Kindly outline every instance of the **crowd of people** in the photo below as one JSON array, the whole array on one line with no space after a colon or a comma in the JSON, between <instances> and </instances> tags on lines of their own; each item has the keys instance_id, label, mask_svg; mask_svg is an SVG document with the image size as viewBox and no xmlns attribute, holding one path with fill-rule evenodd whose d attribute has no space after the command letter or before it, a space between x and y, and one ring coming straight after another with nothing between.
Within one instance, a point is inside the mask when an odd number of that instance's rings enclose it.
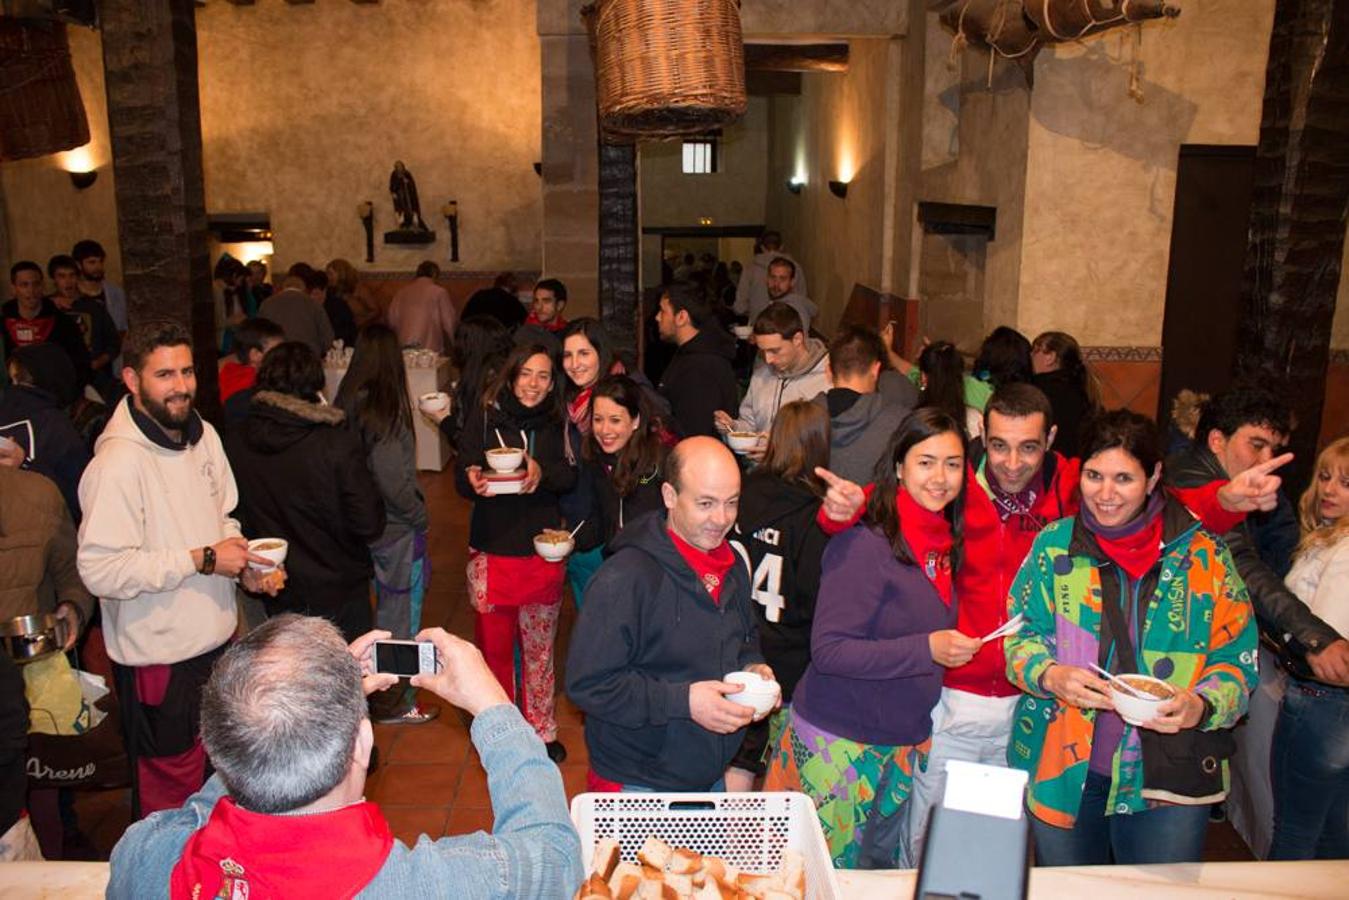
<instances>
[{"instance_id":1,"label":"crowd of people","mask_svg":"<svg viewBox=\"0 0 1349 900\"><path fill-rule=\"evenodd\" d=\"M111 896L230 894L230 885L310 885L315 892L399 896L421 882L490 883L510 897L568 895L581 880L578 839L567 818L554 699L561 688L584 713L590 791L804 791L814 802L834 865L853 869L917 866L950 760L1020 768L1030 777L1026 803L1039 865L1198 861L1211 810L1225 799L1250 693L1261 639L1288 673L1271 754L1274 859L1349 857L1349 770L1341 754L1349 684L1349 438L1324 448L1295 509L1279 476L1293 424L1286 399L1266 385L1239 384L1201 402L1199 418L1160 424L1130 410L1104 410L1078 343L1067 333L993 329L969 364L952 341L926 341L910 363L889 327L845 324L824 336L800 267L771 232L729 291L708 277L665 284L651 321L672 353L663 369L643 368L593 317L566 319L567 286L546 277L523 302L506 276L457 309L428 261L381 313L346 262L292 267L274 292L261 269L227 258L218 266L222 431L198 415L191 335L170 321L125 322L125 298L102 278L102 256L84 242L48 266L57 292L44 298L41 268L17 263L4 313L9 383L1 397L0 530L41 551L3 549L5 616L51 611L71 625L71 643L97 622L111 659L133 778L134 823L113 854ZM421 724L440 711L416 699L421 688L468 712L495 808L494 833L400 844L362 790L373 747L370 721ZM402 359L407 346L448 353L457 373L449 410L430 416L454 449L453 483L472 508L467 534L432 533L414 462L413 407ZM467 543L465 582L475 621L472 644L421 623L432 541ZM444 670L403 682L372 672L371 642L389 637L433 642ZM1113 683L1119 675L1151 676L1161 701L1146 720L1117 711ZM780 701L768 716L734 700L741 671L777 685ZM324 397L323 355L337 337L355 350L336 396ZM283 578L264 576L247 537L288 541ZM579 612L558 686L558 621L569 594ZM534 539L563 528L573 547L563 563L539 555ZM494 450L520 451L519 472L494 472ZM5 846L28 825L9 802Z\"/></svg>"}]
</instances>

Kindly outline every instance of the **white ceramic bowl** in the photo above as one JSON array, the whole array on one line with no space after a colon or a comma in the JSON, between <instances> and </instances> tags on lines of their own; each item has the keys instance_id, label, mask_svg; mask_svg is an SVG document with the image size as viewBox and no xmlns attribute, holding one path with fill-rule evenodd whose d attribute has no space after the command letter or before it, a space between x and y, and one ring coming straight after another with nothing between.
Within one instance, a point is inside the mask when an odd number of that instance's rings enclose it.
<instances>
[{"instance_id":1,"label":"white ceramic bowl","mask_svg":"<svg viewBox=\"0 0 1349 900\"><path fill-rule=\"evenodd\" d=\"M735 325L732 329L735 337L741 340L748 340L752 337L753 331L752 326L748 325Z\"/></svg>"},{"instance_id":2,"label":"white ceramic bowl","mask_svg":"<svg viewBox=\"0 0 1349 900\"><path fill-rule=\"evenodd\" d=\"M520 448L493 448L485 452L486 460L489 466L496 472L507 473L513 472L520 468L524 458L524 450Z\"/></svg>"},{"instance_id":3,"label":"white ceramic bowl","mask_svg":"<svg viewBox=\"0 0 1349 900\"><path fill-rule=\"evenodd\" d=\"M436 414L448 412L451 404L450 395L444 392L433 392L419 396L418 408L429 414Z\"/></svg>"},{"instance_id":4,"label":"white ceramic bowl","mask_svg":"<svg viewBox=\"0 0 1349 900\"><path fill-rule=\"evenodd\" d=\"M510 473L501 473L491 472L484 475L487 481L488 496L516 494L521 494L526 476L525 471Z\"/></svg>"},{"instance_id":5,"label":"white ceramic bowl","mask_svg":"<svg viewBox=\"0 0 1349 900\"><path fill-rule=\"evenodd\" d=\"M270 561L270 566L250 561L249 568L261 570L271 569L282 564L287 556L288 548L288 541L278 538L261 538L248 541L249 553L266 558Z\"/></svg>"},{"instance_id":6,"label":"white ceramic bowl","mask_svg":"<svg viewBox=\"0 0 1349 900\"><path fill-rule=\"evenodd\" d=\"M574 540L570 539L560 542L545 542L541 536L535 536L534 541L534 547L538 555L548 561L553 562L560 561L568 556L574 547Z\"/></svg>"},{"instance_id":7,"label":"white ceramic bowl","mask_svg":"<svg viewBox=\"0 0 1349 900\"><path fill-rule=\"evenodd\" d=\"M746 671L728 672L723 681L743 685L743 690L725 697L729 701L754 708L754 720L761 719L772 711L781 695L781 689L779 683L764 678L757 673Z\"/></svg>"},{"instance_id":8,"label":"white ceramic bowl","mask_svg":"<svg viewBox=\"0 0 1349 900\"><path fill-rule=\"evenodd\" d=\"M726 435L726 440L731 449L738 453L747 453L760 445L763 436L757 433L732 431Z\"/></svg>"},{"instance_id":9,"label":"white ceramic bowl","mask_svg":"<svg viewBox=\"0 0 1349 900\"><path fill-rule=\"evenodd\" d=\"M1159 679L1150 676L1131 674L1119 676L1132 686L1140 682L1164 686L1171 694L1166 698L1159 698L1140 699L1120 691L1115 685L1110 684L1110 695L1116 711L1129 724L1139 726L1156 717L1158 707L1167 699L1174 696L1176 691L1175 687Z\"/></svg>"}]
</instances>

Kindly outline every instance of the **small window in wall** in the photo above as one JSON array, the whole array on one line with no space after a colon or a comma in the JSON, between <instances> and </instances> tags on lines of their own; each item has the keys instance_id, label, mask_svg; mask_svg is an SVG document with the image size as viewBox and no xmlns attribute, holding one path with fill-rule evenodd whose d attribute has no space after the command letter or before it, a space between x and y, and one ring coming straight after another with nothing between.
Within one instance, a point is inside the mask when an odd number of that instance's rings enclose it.
<instances>
[{"instance_id":1,"label":"small window in wall","mask_svg":"<svg viewBox=\"0 0 1349 900\"><path fill-rule=\"evenodd\" d=\"M711 174L717 172L717 141L715 137L702 137L684 141L682 145L682 173L687 174Z\"/></svg>"}]
</instances>

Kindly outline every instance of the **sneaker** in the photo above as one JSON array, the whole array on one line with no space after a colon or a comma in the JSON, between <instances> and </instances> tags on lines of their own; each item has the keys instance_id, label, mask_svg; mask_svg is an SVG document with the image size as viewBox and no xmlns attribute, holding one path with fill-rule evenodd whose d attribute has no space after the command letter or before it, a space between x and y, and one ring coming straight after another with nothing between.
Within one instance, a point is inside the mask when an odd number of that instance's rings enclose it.
<instances>
[{"instance_id":1,"label":"sneaker","mask_svg":"<svg viewBox=\"0 0 1349 900\"><path fill-rule=\"evenodd\" d=\"M560 764L566 760L567 756L567 752L565 746L559 741L555 740L546 743L546 751L549 758L556 764Z\"/></svg>"},{"instance_id":2,"label":"sneaker","mask_svg":"<svg viewBox=\"0 0 1349 900\"><path fill-rule=\"evenodd\" d=\"M392 713L388 715L375 717L373 720L375 724L388 725L405 724L410 725L423 724L437 718L441 709L437 706L422 707L415 704L400 713Z\"/></svg>"}]
</instances>

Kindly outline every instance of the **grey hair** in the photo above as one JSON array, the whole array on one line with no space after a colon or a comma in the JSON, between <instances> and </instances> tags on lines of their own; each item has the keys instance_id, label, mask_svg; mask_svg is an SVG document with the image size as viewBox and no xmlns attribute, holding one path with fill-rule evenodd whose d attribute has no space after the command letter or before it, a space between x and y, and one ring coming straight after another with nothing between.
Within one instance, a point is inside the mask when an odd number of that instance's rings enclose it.
<instances>
[{"instance_id":1,"label":"grey hair","mask_svg":"<svg viewBox=\"0 0 1349 900\"><path fill-rule=\"evenodd\" d=\"M367 713L359 666L336 627L326 619L288 614L269 619L221 655L204 689L201 709L203 742L212 762L238 805L254 812L273 814L294 810L314 802L334 789L348 773L359 725Z\"/></svg>"}]
</instances>

